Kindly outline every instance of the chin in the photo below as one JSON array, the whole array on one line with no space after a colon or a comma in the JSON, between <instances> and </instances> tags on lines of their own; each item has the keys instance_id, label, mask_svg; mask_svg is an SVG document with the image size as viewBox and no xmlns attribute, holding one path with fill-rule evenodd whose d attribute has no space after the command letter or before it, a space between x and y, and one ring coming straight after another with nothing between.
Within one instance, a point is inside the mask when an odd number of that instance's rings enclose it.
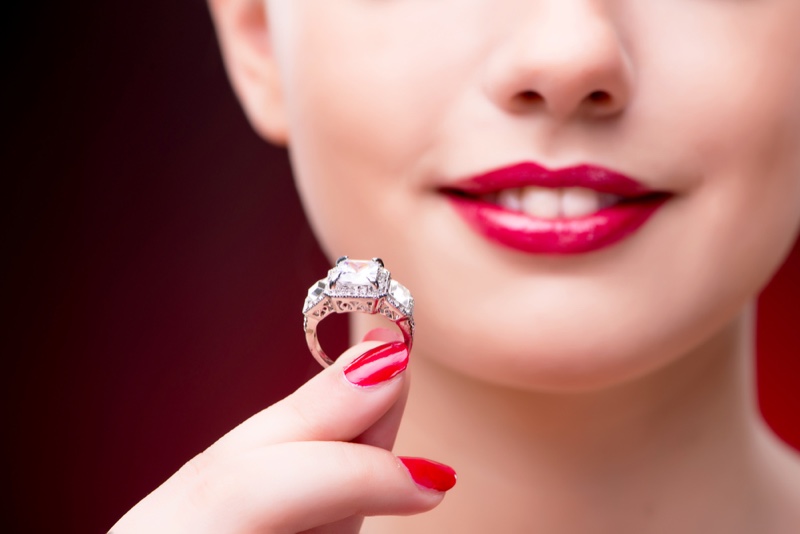
<instances>
[{"instance_id":1,"label":"chin","mask_svg":"<svg viewBox=\"0 0 800 534\"><path fill-rule=\"evenodd\" d=\"M571 321L542 321L534 328L509 321L504 325L484 323L438 324L420 328L416 343L416 351L445 368L478 381L521 390L548 393L588 393L615 388L658 373L662 370L698 357L709 348L729 341L747 316L732 310L728 313L675 322L640 319L641 324L625 323L609 324L599 320L582 324ZM418 324L427 325L427 318L422 316Z\"/></svg>"}]
</instances>

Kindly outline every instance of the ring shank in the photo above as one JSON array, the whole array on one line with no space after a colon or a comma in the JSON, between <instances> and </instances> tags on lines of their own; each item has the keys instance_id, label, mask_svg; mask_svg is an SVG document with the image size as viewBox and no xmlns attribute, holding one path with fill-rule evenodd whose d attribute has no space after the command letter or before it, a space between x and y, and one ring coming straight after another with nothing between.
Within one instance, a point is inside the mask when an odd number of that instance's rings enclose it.
<instances>
[{"instance_id":1,"label":"ring shank","mask_svg":"<svg viewBox=\"0 0 800 534\"><path fill-rule=\"evenodd\" d=\"M326 355L320 344L317 333L317 326L322 319L318 319L311 317L307 317L305 328L305 334L308 347L315 359L325 368L331 365L335 362ZM402 334L404 342L410 352L413 343L414 327L413 320L409 317L402 317L397 320L393 321L400 330Z\"/></svg>"}]
</instances>

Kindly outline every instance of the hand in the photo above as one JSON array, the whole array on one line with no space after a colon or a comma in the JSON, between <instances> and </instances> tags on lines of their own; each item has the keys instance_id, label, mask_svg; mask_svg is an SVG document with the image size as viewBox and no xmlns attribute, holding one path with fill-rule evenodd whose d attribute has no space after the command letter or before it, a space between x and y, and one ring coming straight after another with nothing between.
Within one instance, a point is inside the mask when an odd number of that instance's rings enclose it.
<instances>
[{"instance_id":1,"label":"hand","mask_svg":"<svg viewBox=\"0 0 800 534\"><path fill-rule=\"evenodd\" d=\"M409 385L406 367L409 355L405 345L387 330L376 330L365 336L365 341L349 349L334 363L288 397L248 419L192 460L122 517L110 531L114 534L141 533L235 533L358 532L365 515L407 515L427 511L438 505L455 482L455 473L449 467L422 459L396 457L390 452L400 423Z\"/></svg>"}]
</instances>

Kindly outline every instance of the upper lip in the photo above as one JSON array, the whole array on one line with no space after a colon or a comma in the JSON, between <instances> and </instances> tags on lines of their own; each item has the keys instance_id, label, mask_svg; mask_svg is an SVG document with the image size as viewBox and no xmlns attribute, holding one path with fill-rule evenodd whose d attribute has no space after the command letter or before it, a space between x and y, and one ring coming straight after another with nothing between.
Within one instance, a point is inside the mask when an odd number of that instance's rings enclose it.
<instances>
[{"instance_id":1,"label":"upper lip","mask_svg":"<svg viewBox=\"0 0 800 534\"><path fill-rule=\"evenodd\" d=\"M485 173L460 180L443 188L444 192L453 192L473 196L488 195L502 190L532 186L555 188L581 187L626 198L636 198L664 192L651 189L635 179L614 171L594 165L583 164L551 170L532 162L524 162L489 171Z\"/></svg>"}]
</instances>

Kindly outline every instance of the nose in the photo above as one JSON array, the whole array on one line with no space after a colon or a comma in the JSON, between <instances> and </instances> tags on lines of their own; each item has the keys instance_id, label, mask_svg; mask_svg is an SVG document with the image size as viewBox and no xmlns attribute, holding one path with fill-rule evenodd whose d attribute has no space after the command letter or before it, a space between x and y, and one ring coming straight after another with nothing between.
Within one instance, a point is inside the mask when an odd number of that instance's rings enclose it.
<instances>
[{"instance_id":1,"label":"nose","mask_svg":"<svg viewBox=\"0 0 800 534\"><path fill-rule=\"evenodd\" d=\"M540 8L514 21L511 30L502 39L490 58L486 72L485 89L489 97L496 105L513 114L547 113L554 120L561 122L575 118L594 119L606 118L620 113L627 107L631 93L632 75L630 62L613 21L598 11L597 2L586 0L555 0L538 4Z\"/></svg>"}]
</instances>

